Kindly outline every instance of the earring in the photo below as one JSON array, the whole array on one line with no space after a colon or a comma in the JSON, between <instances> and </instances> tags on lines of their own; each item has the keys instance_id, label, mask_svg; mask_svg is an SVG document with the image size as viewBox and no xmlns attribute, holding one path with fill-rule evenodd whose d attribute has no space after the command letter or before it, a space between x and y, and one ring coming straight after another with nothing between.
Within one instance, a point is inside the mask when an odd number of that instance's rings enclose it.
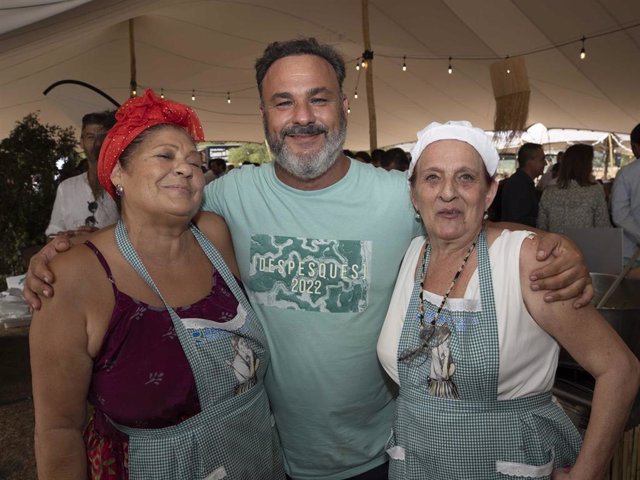
<instances>
[{"instance_id":1,"label":"earring","mask_svg":"<svg viewBox=\"0 0 640 480\"><path fill-rule=\"evenodd\" d=\"M488 211L485 210L483 217L483 221L484 221L488 220L489 216Z\"/></svg>"},{"instance_id":2,"label":"earring","mask_svg":"<svg viewBox=\"0 0 640 480\"><path fill-rule=\"evenodd\" d=\"M421 221L421 217L420 212L416 210L415 213L415 220L417 221Z\"/></svg>"},{"instance_id":3,"label":"earring","mask_svg":"<svg viewBox=\"0 0 640 480\"><path fill-rule=\"evenodd\" d=\"M117 196L122 197L122 196L124 192L124 188L121 184L117 184L115 187L115 191L117 195Z\"/></svg>"}]
</instances>

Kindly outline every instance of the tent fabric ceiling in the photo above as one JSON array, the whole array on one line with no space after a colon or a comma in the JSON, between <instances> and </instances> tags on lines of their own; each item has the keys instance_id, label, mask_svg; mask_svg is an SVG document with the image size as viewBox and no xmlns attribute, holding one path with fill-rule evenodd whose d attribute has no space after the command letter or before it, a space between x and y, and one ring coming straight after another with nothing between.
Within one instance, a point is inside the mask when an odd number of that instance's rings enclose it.
<instances>
[{"instance_id":1,"label":"tent fabric ceiling","mask_svg":"<svg viewBox=\"0 0 640 480\"><path fill-rule=\"evenodd\" d=\"M351 109L346 147L353 149L369 149L369 131L364 74L355 71L355 61L363 52L361 1L353 0L325 0L321 2L302 2L298 0L71 0L58 2L61 12L43 16L34 5L14 27L0 18L0 136L5 137L19 119L37 109L43 121L65 126L73 123L63 107L41 93L51 84L66 78L91 83L122 103L128 97L130 74L128 19L134 18L137 80L141 87L163 88L167 97L192 105L201 117L207 140L260 141L264 139L252 64L271 41L311 35L340 49L348 63L344 91L350 98ZM492 0L369 0L369 10L378 137L379 146L413 141L416 132L429 122L463 118L487 130L492 129L495 105L488 66L499 58L542 50L525 56L531 89L528 124L539 122L550 128L577 128L627 133L640 119L640 25L640 2L633 0ZM583 35L588 58L581 61L579 55ZM453 74L447 74L448 58L452 57ZM403 56L407 56L407 72L402 71ZM352 98L357 86L359 99ZM190 101L193 90L197 101Z\"/></svg>"}]
</instances>

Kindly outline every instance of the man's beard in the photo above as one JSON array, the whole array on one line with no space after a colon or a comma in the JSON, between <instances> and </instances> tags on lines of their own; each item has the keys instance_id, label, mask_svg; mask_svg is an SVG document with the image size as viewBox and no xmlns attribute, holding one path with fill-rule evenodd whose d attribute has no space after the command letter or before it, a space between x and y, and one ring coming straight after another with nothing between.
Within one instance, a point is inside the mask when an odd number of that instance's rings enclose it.
<instances>
[{"instance_id":1,"label":"man's beard","mask_svg":"<svg viewBox=\"0 0 640 480\"><path fill-rule=\"evenodd\" d=\"M312 180L318 178L327 172L335 163L342 152L346 134L347 121L344 111L340 109L338 130L331 134L324 125L317 123L306 125L293 125L282 130L278 134L270 136L266 116L262 118L266 137L277 164L292 176L302 180ZM325 142L319 151L296 155L290 151L286 141L286 135L314 135L318 134L325 135Z\"/></svg>"}]
</instances>

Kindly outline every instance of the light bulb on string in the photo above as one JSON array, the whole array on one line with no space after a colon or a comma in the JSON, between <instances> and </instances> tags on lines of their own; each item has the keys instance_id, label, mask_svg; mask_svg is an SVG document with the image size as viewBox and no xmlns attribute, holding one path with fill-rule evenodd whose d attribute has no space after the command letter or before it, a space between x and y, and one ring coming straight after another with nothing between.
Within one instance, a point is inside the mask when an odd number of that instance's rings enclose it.
<instances>
[{"instance_id":1,"label":"light bulb on string","mask_svg":"<svg viewBox=\"0 0 640 480\"><path fill-rule=\"evenodd\" d=\"M162 87L161 89L160 98L163 99L165 98L164 93L164 91Z\"/></svg>"},{"instance_id":2,"label":"light bulb on string","mask_svg":"<svg viewBox=\"0 0 640 480\"><path fill-rule=\"evenodd\" d=\"M453 70L451 62L452 62L452 57L449 57L449 61L448 70L447 69L448 73L448 74L452 74Z\"/></svg>"},{"instance_id":3,"label":"light bulb on string","mask_svg":"<svg viewBox=\"0 0 640 480\"><path fill-rule=\"evenodd\" d=\"M361 67L363 68L367 68L367 61L363 59L361 62Z\"/></svg>"},{"instance_id":4,"label":"light bulb on string","mask_svg":"<svg viewBox=\"0 0 640 480\"><path fill-rule=\"evenodd\" d=\"M137 90L135 89L133 89L131 93L132 97L138 96L137 95Z\"/></svg>"},{"instance_id":5,"label":"light bulb on string","mask_svg":"<svg viewBox=\"0 0 640 480\"><path fill-rule=\"evenodd\" d=\"M582 47L580 53L580 59L583 60L586 58L585 43L586 38L583 36L581 40L582 42Z\"/></svg>"},{"instance_id":6,"label":"light bulb on string","mask_svg":"<svg viewBox=\"0 0 640 480\"><path fill-rule=\"evenodd\" d=\"M506 73L509 74L511 73L510 67L507 65ZM505 61L508 61L510 57L509 56L508 54L505 58Z\"/></svg>"},{"instance_id":7,"label":"light bulb on string","mask_svg":"<svg viewBox=\"0 0 640 480\"><path fill-rule=\"evenodd\" d=\"M351 112L350 106L349 108L348 106L347 113L348 114L352 113Z\"/></svg>"},{"instance_id":8,"label":"light bulb on string","mask_svg":"<svg viewBox=\"0 0 640 480\"><path fill-rule=\"evenodd\" d=\"M358 97L357 88L354 92L354 99L358 99Z\"/></svg>"},{"instance_id":9,"label":"light bulb on string","mask_svg":"<svg viewBox=\"0 0 640 480\"><path fill-rule=\"evenodd\" d=\"M227 103L229 104L231 103L230 92L227 92Z\"/></svg>"},{"instance_id":10,"label":"light bulb on string","mask_svg":"<svg viewBox=\"0 0 640 480\"><path fill-rule=\"evenodd\" d=\"M192 93L191 100L194 101L196 100L195 94L195 90L192 90Z\"/></svg>"},{"instance_id":11,"label":"light bulb on string","mask_svg":"<svg viewBox=\"0 0 640 480\"><path fill-rule=\"evenodd\" d=\"M403 60L402 71L405 72L406 72L407 68L406 61L406 56L403 56Z\"/></svg>"},{"instance_id":12,"label":"light bulb on string","mask_svg":"<svg viewBox=\"0 0 640 480\"><path fill-rule=\"evenodd\" d=\"M356 61L356 63L355 67L358 72L360 69L360 59L359 57Z\"/></svg>"}]
</instances>

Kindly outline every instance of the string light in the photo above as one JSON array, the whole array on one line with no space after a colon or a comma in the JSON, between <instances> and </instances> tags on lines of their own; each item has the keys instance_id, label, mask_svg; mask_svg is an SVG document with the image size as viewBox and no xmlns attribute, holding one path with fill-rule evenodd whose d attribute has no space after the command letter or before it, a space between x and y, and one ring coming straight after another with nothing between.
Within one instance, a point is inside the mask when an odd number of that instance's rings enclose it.
<instances>
[{"instance_id":1,"label":"string light","mask_svg":"<svg viewBox=\"0 0 640 480\"><path fill-rule=\"evenodd\" d=\"M358 99L358 97L357 88L354 93L354 99Z\"/></svg>"},{"instance_id":2,"label":"string light","mask_svg":"<svg viewBox=\"0 0 640 480\"><path fill-rule=\"evenodd\" d=\"M521 52L517 53L517 56L524 57L562 48L576 43L581 42L581 47L579 57L582 60L586 59L586 39L592 40L640 27L640 22L639 22L588 36L582 36L581 38L558 43L554 43L547 46ZM455 58L458 60L468 60L479 61L500 60L506 58L497 56L466 56L462 55ZM440 61L447 57L437 56L411 56L412 60ZM403 59L403 72L406 64L406 56L400 56L384 54L378 54L384 58ZM358 57L356 66L358 70L365 62L361 57ZM373 59L373 52L364 51L363 58L367 59L366 54L370 54L370 59ZM449 58L451 63L451 56Z\"/></svg>"},{"instance_id":3,"label":"string light","mask_svg":"<svg viewBox=\"0 0 640 480\"><path fill-rule=\"evenodd\" d=\"M403 56L403 60L402 71L405 72L406 72L407 68L406 61L406 56Z\"/></svg>"},{"instance_id":4,"label":"string light","mask_svg":"<svg viewBox=\"0 0 640 480\"><path fill-rule=\"evenodd\" d=\"M507 65L506 73L509 74L511 73L510 67ZM508 54L505 58L505 61L508 61L510 57L509 56Z\"/></svg>"},{"instance_id":5,"label":"string light","mask_svg":"<svg viewBox=\"0 0 640 480\"><path fill-rule=\"evenodd\" d=\"M161 88L160 98L163 99L165 98L164 94L164 90L165 89Z\"/></svg>"},{"instance_id":6,"label":"string light","mask_svg":"<svg viewBox=\"0 0 640 480\"><path fill-rule=\"evenodd\" d=\"M137 95L137 90L135 89L133 89L131 93L132 97L138 96Z\"/></svg>"},{"instance_id":7,"label":"string light","mask_svg":"<svg viewBox=\"0 0 640 480\"><path fill-rule=\"evenodd\" d=\"M374 52L369 50L365 50L362 55L361 67L366 69L367 67L368 69L369 61L374 59Z\"/></svg>"},{"instance_id":8,"label":"string light","mask_svg":"<svg viewBox=\"0 0 640 480\"><path fill-rule=\"evenodd\" d=\"M453 70L451 62L452 62L452 58L450 55L449 60L448 70L448 74L452 74Z\"/></svg>"},{"instance_id":9,"label":"string light","mask_svg":"<svg viewBox=\"0 0 640 480\"><path fill-rule=\"evenodd\" d=\"M356 65L355 67L358 72L360 69L360 59L359 57L356 61Z\"/></svg>"},{"instance_id":10,"label":"string light","mask_svg":"<svg viewBox=\"0 0 640 480\"><path fill-rule=\"evenodd\" d=\"M229 104L231 103L230 92L227 92L227 103Z\"/></svg>"},{"instance_id":11,"label":"string light","mask_svg":"<svg viewBox=\"0 0 640 480\"><path fill-rule=\"evenodd\" d=\"M194 101L196 100L195 94L195 90L192 90L192 93L191 100Z\"/></svg>"},{"instance_id":12,"label":"string light","mask_svg":"<svg viewBox=\"0 0 640 480\"><path fill-rule=\"evenodd\" d=\"M350 106L349 108L348 106L347 113L348 114L352 113L351 112Z\"/></svg>"}]
</instances>

